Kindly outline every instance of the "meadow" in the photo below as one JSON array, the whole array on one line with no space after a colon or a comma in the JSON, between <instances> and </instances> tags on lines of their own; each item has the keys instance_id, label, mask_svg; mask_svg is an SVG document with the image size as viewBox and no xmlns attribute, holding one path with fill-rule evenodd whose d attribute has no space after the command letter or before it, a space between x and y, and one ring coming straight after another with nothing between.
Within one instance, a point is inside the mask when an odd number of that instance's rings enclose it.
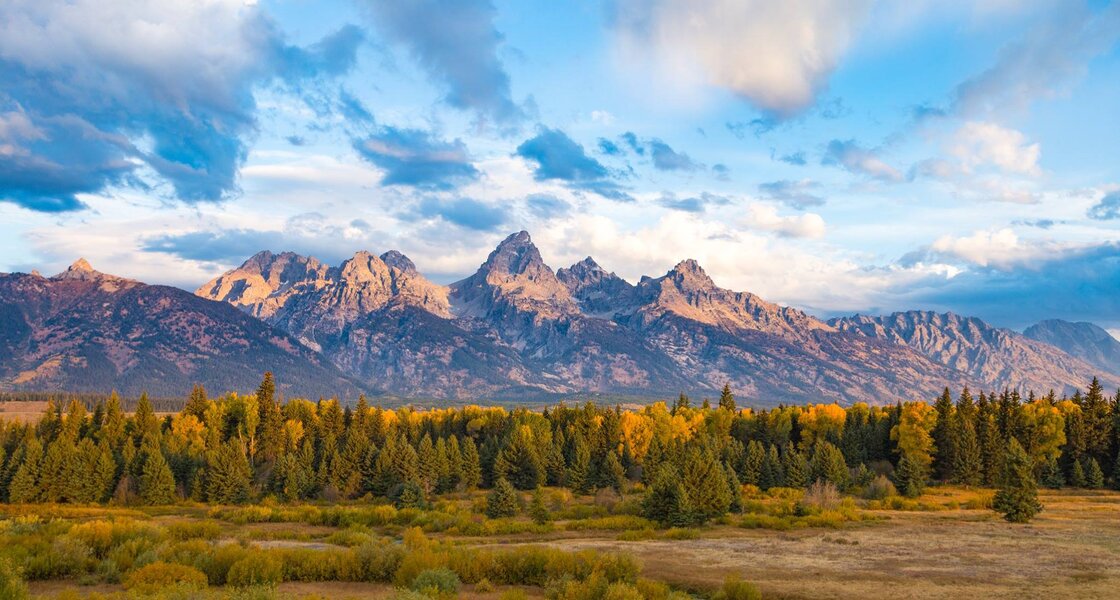
<instances>
[{"instance_id":1,"label":"meadow","mask_svg":"<svg viewBox=\"0 0 1120 600\"><path fill-rule=\"evenodd\" d=\"M891 496L876 500L846 496L818 499L800 490L775 488L765 492L745 485L743 510L696 527L662 527L640 516L638 489L580 497L561 487L541 490L547 515L534 514L532 494L520 494L522 508L515 517L487 518L484 492L448 494L425 509L400 509L368 499L338 503L274 503L222 506L185 503L151 508L44 504L0 506L1 555L8 579L0 593L14 594L12 571L17 565L30 597L41 598L467 598L870 598L1077 598L1110 597L1120 583L1120 493L1100 490L1043 490L1043 511L1029 524L1008 524L990 509L991 490L936 485L917 498Z\"/></svg>"}]
</instances>

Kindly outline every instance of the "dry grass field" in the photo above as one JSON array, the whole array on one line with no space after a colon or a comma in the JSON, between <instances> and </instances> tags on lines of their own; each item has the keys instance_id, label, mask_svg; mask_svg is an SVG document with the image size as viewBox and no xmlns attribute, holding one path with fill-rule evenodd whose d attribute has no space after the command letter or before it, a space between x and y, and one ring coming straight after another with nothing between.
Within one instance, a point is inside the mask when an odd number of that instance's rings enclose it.
<instances>
[{"instance_id":1,"label":"dry grass field","mask_svg":"<svg viewBox=\"0 0 1120 600\"><path fill-rule=\"evenodd\" d=\"M431 538L469 547L513 549L529 545L549 545L568 551L588 549L633 555L640 564L642 576L705 598L730 574L755 582L767 599L962 598L1038 598L1055 599L1120 598L1120 492L1079 490L1042 491L1044 511L1028 525L1007 524L994 512L981 508L964 508L987 492L936 486L906 510L884 510L860 500L859 513L864 520L835 523L828 527L795 527L784 530L744 528L735 516L709 527L677 531L643 530L640 535L618 528L577 527L578 520L557 521L549 531L466 537L450 532L432 532ZM335 549L349 530L300 522L239 522L196 505L138 511L127 509L68 509L63 518L141 518L160 525L221 519L219 542L237 542L262 548L298 548L313 550ZM397 591L389 584L338 582L285 582L276 589L276 598L393 598ZM115 597L121 586L56 580L31 582L31 591L36 598ZM459 598L498 598L514 589L509 586L493 586L481 591L464 584ZM529 598L545 598L544 588L517 588ZM401 529L389 526L373 533L398 536ZM468 505L478 498L462 497L459 502Z\"/></svg>"}]
</instances>

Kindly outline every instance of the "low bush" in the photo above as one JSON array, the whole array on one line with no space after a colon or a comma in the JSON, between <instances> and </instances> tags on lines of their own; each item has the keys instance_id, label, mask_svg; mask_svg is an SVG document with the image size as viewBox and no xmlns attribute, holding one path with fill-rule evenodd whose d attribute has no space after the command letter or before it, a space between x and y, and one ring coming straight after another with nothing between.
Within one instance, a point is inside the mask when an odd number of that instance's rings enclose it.
<instances>
[{"instance_id":1,"label":"low bush","mask_svg":"<svg viewBox=\"0 0 1120 600\"><path fill-rule=\"evenodd\" d=\"M181 541L198 539L203 540L212 540L216 539L221 535L222 531L220 524L213 521L204 520L200 521L184 521L172 522L166 526L166 530L167 536L174 540Z\"/></svg>"},{"instance_id":2,"label":"low bush","mask_svg":"<svg viewBox=\"0 0 1120 600\"><path fill-rule=\"evenodd\" d=\"M205 574L194 568L185 565L161 562L154 562L134 571L127 576L124 581L124 589L144 594L152 594L171 587L198 589L204 588L207 584L207 578Z\"/></svg>"},{"instance_id":3,"label":"low bush","mask_svg":"<svg viewBox=\"0 0 1120 600\"><path fill-rule=\"evenodd\" d=\"M761 600L762 596L757 587L750 583L743 581L737 577L729 577L720 588L713 596L713 600Z\"/></svg>"},{"instance_id":4,"label":"low bush","mask_svg":"<svg viewBox=\"0 0 1120 600\"><path fill-rule=\"evenodd\" d=\"M445 568L438 568L422 571L413 579L410 588L433 598L455 597L459 592L461 585L458 575L449 569Z\"/></svg>"},{"instance_id":5,"label":"low bush","mask_svg":"<svg viewBox=\"0 0 1120 600\"><path fill-rule=\"evenodd\" d=\"M889 478L884 475L878 475L872 481L864 490L863 497L870 500L882 500L889 497L898 495L898 491Z\"/></svg>"},{"instance_id":6,"label":"low bush","mask_svg":"<svg viewBox=\"0 0 1120 600\"><path fill-rule=\"evenodd\" d=\"M564 528L571 531L592 530L627 531L653 529L657 524L643 517L632 515L616 515L568 522Z\"/></svg>"},{"instance_id":7,"label":"low bush","mask_svg":"<svg viewBox=\"0 0 1120 600\"><path fill-rule=\"evenodd\" d=\"M284 564L269 552L264 550L249 550L245 556L231 565L226 580L228 585L236 587L263 586L271 586L283 582L284 570Z\"/></svg>"},{"instance_id":8,"label":"low bush","mask_svg":"<svg viewBox=\"0 0 1120 600\"><path fill-rule=\"evenodd\" d=\"M24 600L30 597L27 585L23 580L20 572L8 559L0 559L0 597L9 600Z\"/></svg>"}]
</instances>

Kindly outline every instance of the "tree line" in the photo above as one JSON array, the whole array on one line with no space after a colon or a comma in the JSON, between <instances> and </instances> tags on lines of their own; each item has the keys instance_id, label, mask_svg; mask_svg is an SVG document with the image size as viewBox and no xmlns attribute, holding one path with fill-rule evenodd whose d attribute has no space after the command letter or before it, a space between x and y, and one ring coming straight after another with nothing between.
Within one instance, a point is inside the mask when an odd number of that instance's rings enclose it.
<instances>
[{"instance_id":1,"label":"tree line","mask_svg":"<svg viewBox=\"0 0 1120 600\"><path fill-rule=\"evenodd\" d=\"M887 476L903 495L918 496L931 481L997 487L1016 475L1024 486L1120 487L1120 394L1107 398L1097 380L1071 397L1021 395L1014 391L974 396L965 388L955 399L948 389L933 403L914 401L885 406L818 404L740 410L726 385L716 406L694 406L687 396L633 410L593 405L560 405L541 411L474 406L433 410L389 409L369 405L363 396L352 408L334 400L277 402L273 376L267 373L255 394L228 394L213 399L198 385L178 413L158 417L147 397L140 397L134 413L125 413L115 393L89 409L75 400L65 409L53 401L38 423L0 423L0 500L13 503L46 502L167 504L183 499L229 505L271 496L287 501L373 497L390 499L399 506L423 506L436 495L475 488L490 488L494 517L504 514L514 490L533 490L542 486L563 486L581 495L606 490L622 495L641 484L643 513L657 521L677 525L697 524L738 508L743 486L803 488L821 480L849 492Z\"/></svg>"}]
</instances>

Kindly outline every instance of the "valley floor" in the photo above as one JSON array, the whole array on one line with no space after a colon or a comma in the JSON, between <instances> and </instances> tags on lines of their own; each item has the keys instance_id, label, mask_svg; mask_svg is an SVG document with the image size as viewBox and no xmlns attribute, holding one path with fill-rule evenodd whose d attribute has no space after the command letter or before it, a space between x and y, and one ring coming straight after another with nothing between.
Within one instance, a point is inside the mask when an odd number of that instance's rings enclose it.
<instances>
[{"instance_id":1,"label":"valley floor","mask_svg":"<svg viewBox=\"0 0 1120 600\"><path fill-rule=\"evenodd\" d=\"M765 598L813 599L852 598L1120 598L1120 492L1079 490L1041 491L1044 511L1028 525L1008 524L987 508L964 508L988 492L936 486L917 502L894 510L860 500L859 520L830 523L828 527L784 527L780 530L747 528L734 516L721 523L700 529L628 531L603 519L600 529L592 517L579 526L580 519L557 520L548 531L468 537L447 532L429 534L431 538L470 547L511 549L526 545L550 545L567 551L586 549L630 554L640 562L642 577L670 584L674 589L707 595L732 574L757 584ZM221 536L261 547L319 549L337 547L343 529L323 525L243 522L202 507L178 507L148 514L154 523L223 519ZM285 583L276 588L279 596L297 598L393 598L396 591L388 584L328 582L324 583ZM30 586L34 597L64 598L112 595L123 587L105 584L81 586L73 580L33 581ZM459 598L508 598L513 587L464 585ZM517 588L528 597L544 597L544 590L536 587ZM477 504L477 498L461 498L463 505ZM394 535L391 526L377 533Z\"/></svg>"}]
</instances>

